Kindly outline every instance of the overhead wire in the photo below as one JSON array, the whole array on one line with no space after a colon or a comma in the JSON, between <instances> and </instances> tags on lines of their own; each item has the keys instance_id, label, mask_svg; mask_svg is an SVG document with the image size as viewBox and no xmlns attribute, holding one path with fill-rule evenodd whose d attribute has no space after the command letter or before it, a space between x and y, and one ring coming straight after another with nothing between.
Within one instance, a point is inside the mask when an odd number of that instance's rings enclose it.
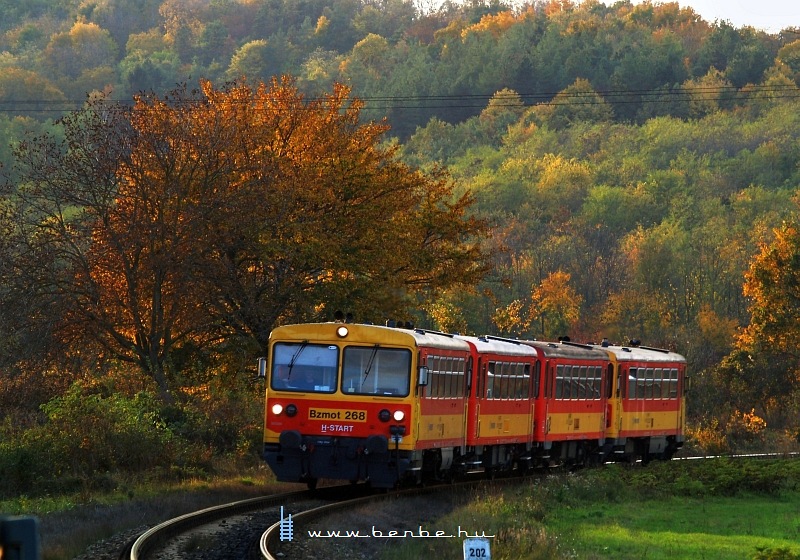
<instances>
[{"instance_id":1,"label":"overhead wire","mask_svg":"<svg viewBox=\"0 0 800 560\"><path fill-rule=\"evenodd\" d=\"M352 96L364 104L364 109L374 110L431 109L484 109L490 102L499 107L524 105L529 106L542 104L559 106L604 104L615 105L642 103L671 103L687 99L727 97L732 99L753 97L758 95L775 99L789 99L800 98L800 88L791 84L753 85L742 88L731 86L677 86L647 90L630 90L624 89L581 91L540 92L536 93L500 92L489 94L416 95L400 96ZM4 99L0 99L0 112L11 113L64 113L80 109L87 100ZM109 103L131 105L133 101L108 98ZM309 97L307 101L324 101L325 97Z\"/></svg>"}]
</instances>

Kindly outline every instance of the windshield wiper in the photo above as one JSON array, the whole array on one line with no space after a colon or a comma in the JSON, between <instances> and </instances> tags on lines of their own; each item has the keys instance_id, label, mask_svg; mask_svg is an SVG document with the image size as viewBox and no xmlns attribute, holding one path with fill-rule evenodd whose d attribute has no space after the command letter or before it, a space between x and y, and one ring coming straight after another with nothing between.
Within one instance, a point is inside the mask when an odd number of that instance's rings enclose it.
<instances>
[{"instance_id":1,"label":"windshield wiper","mask_svg":"<svg viewBox=\"0 0 800 560\"><path fill-rule=\"evenodd\" d=\"M373 349L364 372L364 376L361 385L360 390L362 390L364 385L373 365L374 360L380 345L376 344Z\"/></svg>"},{"instance_id":2,"label":"windshield wiper","mask_svg":"<svg viewBox=\"0 0 800 560\"><path fill-rule=\"evenodd\" d=\"M286 379L288 380L291 375L292 369L294 366L297 359L302 352L308 344L308 340L302 342L298 349L293 355L288 365L288 373Z\"/></svg>"}]
</instances>

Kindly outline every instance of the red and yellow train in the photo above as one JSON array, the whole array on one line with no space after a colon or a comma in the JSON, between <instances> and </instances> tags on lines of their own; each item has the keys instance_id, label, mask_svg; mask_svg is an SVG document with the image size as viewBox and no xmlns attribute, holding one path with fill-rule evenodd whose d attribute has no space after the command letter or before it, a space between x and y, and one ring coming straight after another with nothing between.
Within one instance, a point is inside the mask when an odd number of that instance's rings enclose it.
<instances>
[{"instance_id":1,"label":"red and yellow train","mask_svg":"<svg viewBox=\"0 0 800 560\"><path fill-rule=\"evenodd\" d=\"M376 487L392 487L406 480L440 479L471 471L493 472L556 465L575 465L620 461L669 459L684 442L686 360L679 354L651 347L542 342L453 335L419 329L343 323L317 323L282 326L271 332L268 357L262 361L261 370L267 379L264 443L264 457L279 481L303 482L314 488L319 478L369 482Z\"/></svg>"}]
</instances>

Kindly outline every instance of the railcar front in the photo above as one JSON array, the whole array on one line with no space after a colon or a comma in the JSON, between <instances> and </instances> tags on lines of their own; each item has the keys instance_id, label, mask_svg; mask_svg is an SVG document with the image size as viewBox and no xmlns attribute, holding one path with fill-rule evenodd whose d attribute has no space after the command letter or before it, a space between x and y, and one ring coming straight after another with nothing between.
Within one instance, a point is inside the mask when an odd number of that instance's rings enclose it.
<instances>
[{"instance_id":1,"label":"railcar front","mask_svg":"<svg viewBox=\"0 0 800 560\"><path fill-rule=\"evenodd\" d=\"M368 481L375 487L392 487L419 467L419 389L427 380L428 371L420 356L434 355L468 359L468 345L449 336L418 330L368 325L336 323L317 323L277 327L270 335L269 352L265 364L267 380L264 441L264 458L280 482L305 482L312 488L320 478L352 481Z\"/></svg>"}]
</instances>

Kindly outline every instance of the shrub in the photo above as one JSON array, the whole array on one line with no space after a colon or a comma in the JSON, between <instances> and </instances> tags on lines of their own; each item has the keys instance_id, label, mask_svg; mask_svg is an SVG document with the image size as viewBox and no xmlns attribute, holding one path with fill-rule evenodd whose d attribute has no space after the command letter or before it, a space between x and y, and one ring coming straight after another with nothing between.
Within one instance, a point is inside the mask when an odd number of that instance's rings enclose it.
<instances>
[{"instance_id":1,"label":"shrub","mask_svg":"<svg viewBox=\"0 0 800 560\"><path fill-rule=\"evenodd\" d=\"M76 383L62 396L53 399L41 407L47 419L42 424L20 433L0 446L0 477L11 482L5 486L10 495L25 493L41 493L66 490L75 480L90 487L95 483L108 485L108 472L138 472L161 467L169 467L175 456L175 438L158 415L157 399L151 394L141 393L131 398L115 394L88 393L80 383Z\"/></svg>"}]
</instances>

